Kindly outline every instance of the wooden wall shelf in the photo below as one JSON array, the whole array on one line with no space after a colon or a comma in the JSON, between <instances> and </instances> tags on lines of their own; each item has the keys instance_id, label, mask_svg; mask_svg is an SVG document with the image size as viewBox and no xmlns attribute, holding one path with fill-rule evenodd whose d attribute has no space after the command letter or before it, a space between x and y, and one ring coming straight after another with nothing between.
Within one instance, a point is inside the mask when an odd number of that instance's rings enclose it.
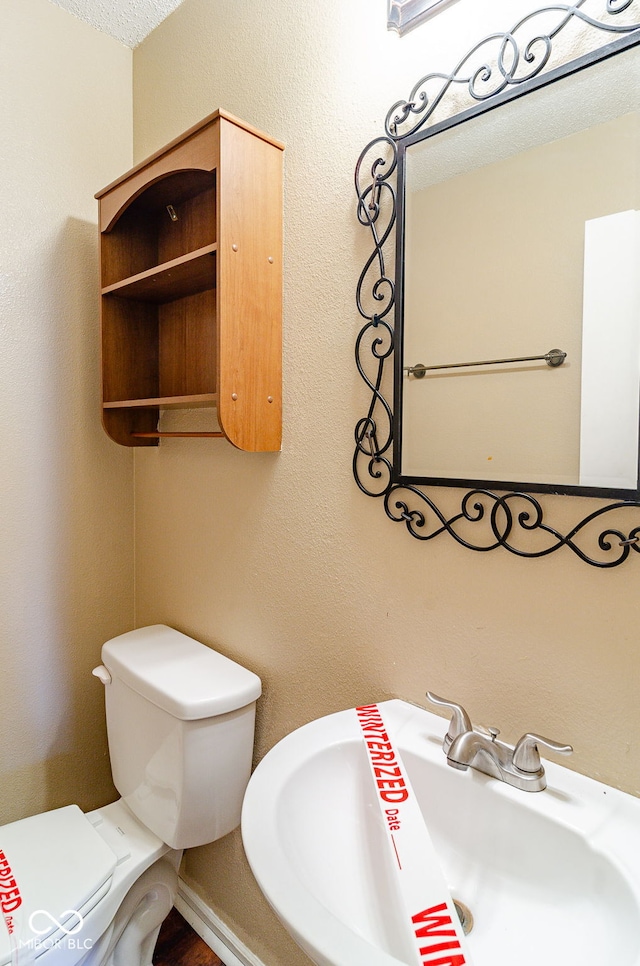
<instances>
[{"instance_id":1,"label":"wooden wall shelf","mask_svg":"<svg viewBox=\"0 0 640 966\"><path fill-rule=\"evenodd\" d=\"M215 286L215 254L217 246L212 244L133 276L114 283L102 289L102 295L112 294L124 298L161 303L204 291Z\"/></svg>"},{"instance_id":2,"label":"wooden wall shelf","mask_svg":"<svg viewBox=\"0 0 640 966\"><path fill-rule=\"evenodd\" d=\"M224 436L237 447L251 451L275 451L281 446L282 188L282 144L226 113L218 110L97 194L100 203L103 424L110 437L124 446L156 445L165 436ZM161 408L216 406L221 433L162 433L157 428Z\"/></svg>"},{"instance_id":3,"label":"wooden wall shelf","mask_svg":"<svg viewBox=\"0 0 640 966\"><path fill-rule=\"evenodd\" d=\"M151 408L155 407L168 408L194 408L202 406L217 406L217 393L204 393L188 395L167 397L157 397L141 399L132 399L104 402L102 406L106 409L131 408Z\"/></svg>"}]
</instances>

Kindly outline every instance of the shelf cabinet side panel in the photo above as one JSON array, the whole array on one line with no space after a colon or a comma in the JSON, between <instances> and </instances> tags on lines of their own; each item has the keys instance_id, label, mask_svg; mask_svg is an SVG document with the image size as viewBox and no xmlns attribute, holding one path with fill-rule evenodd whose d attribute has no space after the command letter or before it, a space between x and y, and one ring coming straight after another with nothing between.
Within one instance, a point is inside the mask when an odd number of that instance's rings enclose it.
<instances>
[{"instance_id":1,"label":"shelf cabinet side panel","mask_svg":"<svg viewBox=\"0 0 640 966\"><path fill-rule=\"evenodd\" d=\"M220 119L220 140L218 258L218 315L219 421L229 440L240 449L251 451L277 451L281 448L282 392L282 150L225 119Z\"/></svg>"}]
</instances>

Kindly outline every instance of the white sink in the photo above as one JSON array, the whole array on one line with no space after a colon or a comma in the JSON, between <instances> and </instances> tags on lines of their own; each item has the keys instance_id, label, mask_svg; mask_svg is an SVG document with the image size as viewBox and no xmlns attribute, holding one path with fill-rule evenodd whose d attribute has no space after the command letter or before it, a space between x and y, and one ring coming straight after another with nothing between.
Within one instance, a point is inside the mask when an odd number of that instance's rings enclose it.
<instances>
[{"instance_id":1,"label":"white sink","mask_svg":"<svg viewBox=\"0 0 640 966\"><path fill-rule=\"evenodd\" d=\"M441 748L447 720L396 699L379 705L408 772L452 896L469 908L475 923L466 940L475 966L640 966L640 800L546 761L548 788L540 793L525 793L471 769L463 773L448 766ZM406 938L382 821L355 712L349 710L318 719L288 735L265 756L250 780L243 806L242 832L245 851L258 884L287 930L317 966L395 966L414 963Z\"/></svg>"}]
</instances>

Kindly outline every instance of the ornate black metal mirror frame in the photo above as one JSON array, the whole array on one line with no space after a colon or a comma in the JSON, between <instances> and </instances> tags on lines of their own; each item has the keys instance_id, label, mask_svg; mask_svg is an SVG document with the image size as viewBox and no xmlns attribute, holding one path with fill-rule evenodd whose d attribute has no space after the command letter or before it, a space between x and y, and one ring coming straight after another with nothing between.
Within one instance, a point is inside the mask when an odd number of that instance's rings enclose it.
<instances>
[{"instance_id":1,"label":"ornate black metal mirror frame","mask_svg":"<svg viewBox=\"0 0 640 966\"><path fill-rule=\"evenodd\" d=\"M605 22L590 16L583 8L588 0L579 0L572 4L559 3L537 9L519 21L511 30L487 37L474 46L448 75L433 73L420 78L406 101L397 101L386 114L385 133L368 144L360 156L355 173L359 223L370 231L374 247L360 276L357 288L357 307L365 322L356 340L356 362L360 375L372 393L367 414L356 424L353 469L356 482L365 495L382 498L388 518L403 523L414 538L428 542L446 531L464 547L483 552L501 547L520 557L543 557L566 545L583 561L600 568L616 567L629 557L631 550L640 553L639 500L621 500L601 506L580 520L567 534L547 524L541 503L529 493L516 490L494 492L480 483L464 494L458 511L448 517L428 491L401 477L398 446L402 369L401 337L403 320L393 277L386 267L396 256L396 279L402 271L403 243L400 230L394 249L394 235L403 200L403 158L406 145L417 138L448 94L466 87L467 107L435 125L431 119L430 132L448 128L587 67L640 43L640 23L624 24L615 18L631 8L636 0L607 0ZM615 39L557 68L547 68L558 36L569 24L577 22L595 36ZM531 26L557 12L559 20L552 31L531 35ZM392 363L395 388L393 410L385 395ZM552 487L539 486L536 491L558 492ZM526 27L528 39L524 46L519 39Z\"/></svg>"}]
</instances>

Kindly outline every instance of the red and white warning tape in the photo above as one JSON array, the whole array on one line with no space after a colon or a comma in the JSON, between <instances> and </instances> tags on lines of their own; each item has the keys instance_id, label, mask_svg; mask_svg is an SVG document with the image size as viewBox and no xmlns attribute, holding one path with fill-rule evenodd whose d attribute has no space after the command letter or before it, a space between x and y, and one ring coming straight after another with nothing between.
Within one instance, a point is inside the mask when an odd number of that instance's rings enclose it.
<instances>
[{"instance_id":1,"label":"red and white warning tape","mask_svg":"<svg viewBox=\"0 0 640 966\"><path fill-rule=\"evenodd\" d=\"M11 966L21 966L25 961L24 955L19 958L20 943L19 938L19 923L15 914L22 904L22 896L10 864L4 852L0 849L0 906L9 937L11 952ZM29 960L33 957L28 955Z\"/></svg>"},{"instance_id":2,"label":"red and white warning tape","mask_svg":"<svg viewBox=\"0 0 640 966\"><path fill-rule=\"evenodd\" d=\"M417 966L472 966L466 939L417 800L399 753L385 725L379 706L374 704L354 709L363 735L378 802L398 879L399 890L407 917L407 928L412 939Z\"/></svg>"}]
</instances>

